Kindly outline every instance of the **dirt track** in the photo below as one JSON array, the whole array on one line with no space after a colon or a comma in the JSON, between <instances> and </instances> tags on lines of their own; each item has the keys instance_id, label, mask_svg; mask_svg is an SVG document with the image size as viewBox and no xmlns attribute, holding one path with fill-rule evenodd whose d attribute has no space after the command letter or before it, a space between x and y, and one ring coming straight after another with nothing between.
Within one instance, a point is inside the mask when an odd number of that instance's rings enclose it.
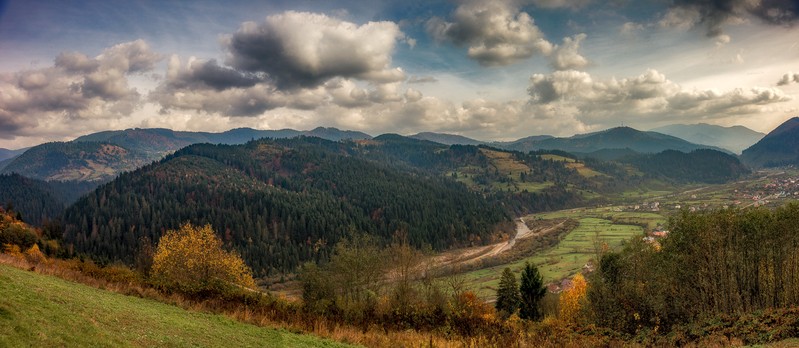
<instances>
[{"instance_id":1,"label":"dirt track","mask_svg":"<svg viewBox=\"0 0 799 348\"><path fill-rule=\"evenodd\" d=\"M434 268L448 266L468 265L482 260L488 258L496 256L504 252L511 250L516 243L516 241L538 235L549 233L563 226L566 220L552 226L534 231L530 230L525 222L521 218L517 222L517 226L515 235L506 241L489 245L476 247L467 248L449 251L432 258L431 263Z\"/></svg>"}]
</instances>

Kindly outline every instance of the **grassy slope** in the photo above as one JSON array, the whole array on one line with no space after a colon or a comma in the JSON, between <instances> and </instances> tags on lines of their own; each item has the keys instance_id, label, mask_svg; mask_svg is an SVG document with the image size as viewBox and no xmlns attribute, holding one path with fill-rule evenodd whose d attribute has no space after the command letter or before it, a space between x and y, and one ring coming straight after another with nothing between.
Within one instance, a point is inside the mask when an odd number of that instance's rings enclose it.
<instances>
[{"instance_id":1,"label":"grassy slope","mask_svg":"<svg viewBox=\"0 0 799 348\"><path fill-rule=\"evenodd\" d=\"M238 322L223 316L188 311L172 306L145 299L117 294L62 280L54 277L28 272L0 264L0 346L20 347L25 346L49 347L55 346L136 347L165 346L182 347L213 346L244 347L336 347L345 345L314 337L299 335L282 330L263 328Z\"/></svg>"}]
</instances>

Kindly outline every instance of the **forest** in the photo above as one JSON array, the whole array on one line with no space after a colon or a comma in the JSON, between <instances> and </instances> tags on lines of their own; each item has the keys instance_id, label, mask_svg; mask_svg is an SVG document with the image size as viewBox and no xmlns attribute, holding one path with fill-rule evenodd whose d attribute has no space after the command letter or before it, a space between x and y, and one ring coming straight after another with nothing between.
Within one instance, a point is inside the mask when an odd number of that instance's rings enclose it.
<instances>
[{"instance_id":1,"label":"forest","mask_svg":"<svg viewBox=\"0 0 799 348\"><path fill-rule=\"evenodd\" d=\"M84 197L66 211L64 243L76 253L85 253L102 260L132 262L133 256L142 243L157 241L163 232L188 221L197 224L210 223L228 244L236 247L259 276L292 271L303 262L326 260L334 243L351 231L362 231L376 236L385 244L396 234L405 234L412 245L440 250L448 247L487 243L511 219L505 210L459 184L445 178L412 171L397 171L380 164L343 153L341 144L314 138L295 140L262 140L239 146L217 145L194 145L181 150L159 162L126 174Z\"/></svg>"}]
</instances>

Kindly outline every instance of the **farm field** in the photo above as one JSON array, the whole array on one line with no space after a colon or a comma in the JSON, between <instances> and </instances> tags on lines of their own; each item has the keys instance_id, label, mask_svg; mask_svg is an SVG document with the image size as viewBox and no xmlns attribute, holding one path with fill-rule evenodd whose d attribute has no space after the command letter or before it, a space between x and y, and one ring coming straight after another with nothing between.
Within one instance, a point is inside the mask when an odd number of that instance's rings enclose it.
<instances>
[{"instance_id":1,"label":"farm field","mask_svg":"<svg viewBox=\"0 0 799 348\"><path fill-rule=\"evenodd\" d=\"M25 271L5 265L0 265L0 310L0 347L60 347L64 346L99 347L152 347L156 346L187 347L344 347L345 345L311 336L292 333L285 330L266 328L245 324L223 316L189 311L155 301L113 293L53 277Z\"/></svg>"},{"instance_id":2,"label":"farm field","mask_svg":"<svg viewBox=\"0 0 799 348\"><path fill-rule=\"evenodd\" d=\"M481 297L487 299L493 299L501 272L505 267L509 267L518 274L527 261L537 265L544 278L544 282L555 282L579 272L596 254L603 244L612 249L620 247L623 243L633 237L643 235L644 229L641 225L646 225L649 230L666 221L662 215L643 212L614 212L611 207L595 209L574 209L542 214L536 214L525 217L525 219L546 219L569 218L576 219L579 223L578 227L567 234L556 246L534 256L511 263L486 268L462 274L467 288L474 291Z\"/></svg>"}]
</instances>

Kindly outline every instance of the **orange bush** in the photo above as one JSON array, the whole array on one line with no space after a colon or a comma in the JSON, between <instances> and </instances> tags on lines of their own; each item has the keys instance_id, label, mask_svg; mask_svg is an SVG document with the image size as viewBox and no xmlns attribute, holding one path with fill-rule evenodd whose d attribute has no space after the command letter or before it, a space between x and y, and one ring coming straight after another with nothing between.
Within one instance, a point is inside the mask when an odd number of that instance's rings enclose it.
<instances>
[{"instance_id":1,"label":"orange bush","mask_svg":"<svg viewBox=\"0 0 799 348\"><path fill-rule=\"evenodd\" d=\"M45 256L40 250L37 244L36 243L25 252L25 258L31 263L37 264L46 262L47 258Z\"/></svg>"},{"instance_id":2,"label":"orange bush","mask_svg":"<svg viewBox=\"0 0 799 348\"><path fill-rule=\"evenodd\" d=\"M151 274L152 280L155 285L167 290L175 290L188 294L225 294L236 292L242 288L254 288L255 284L251 271L238 254L222 249L222 242L215 234L210 225L199 227L187 223L177 230L169 230L160 240L154 255Z\"/></svg>"}]
</instances>

